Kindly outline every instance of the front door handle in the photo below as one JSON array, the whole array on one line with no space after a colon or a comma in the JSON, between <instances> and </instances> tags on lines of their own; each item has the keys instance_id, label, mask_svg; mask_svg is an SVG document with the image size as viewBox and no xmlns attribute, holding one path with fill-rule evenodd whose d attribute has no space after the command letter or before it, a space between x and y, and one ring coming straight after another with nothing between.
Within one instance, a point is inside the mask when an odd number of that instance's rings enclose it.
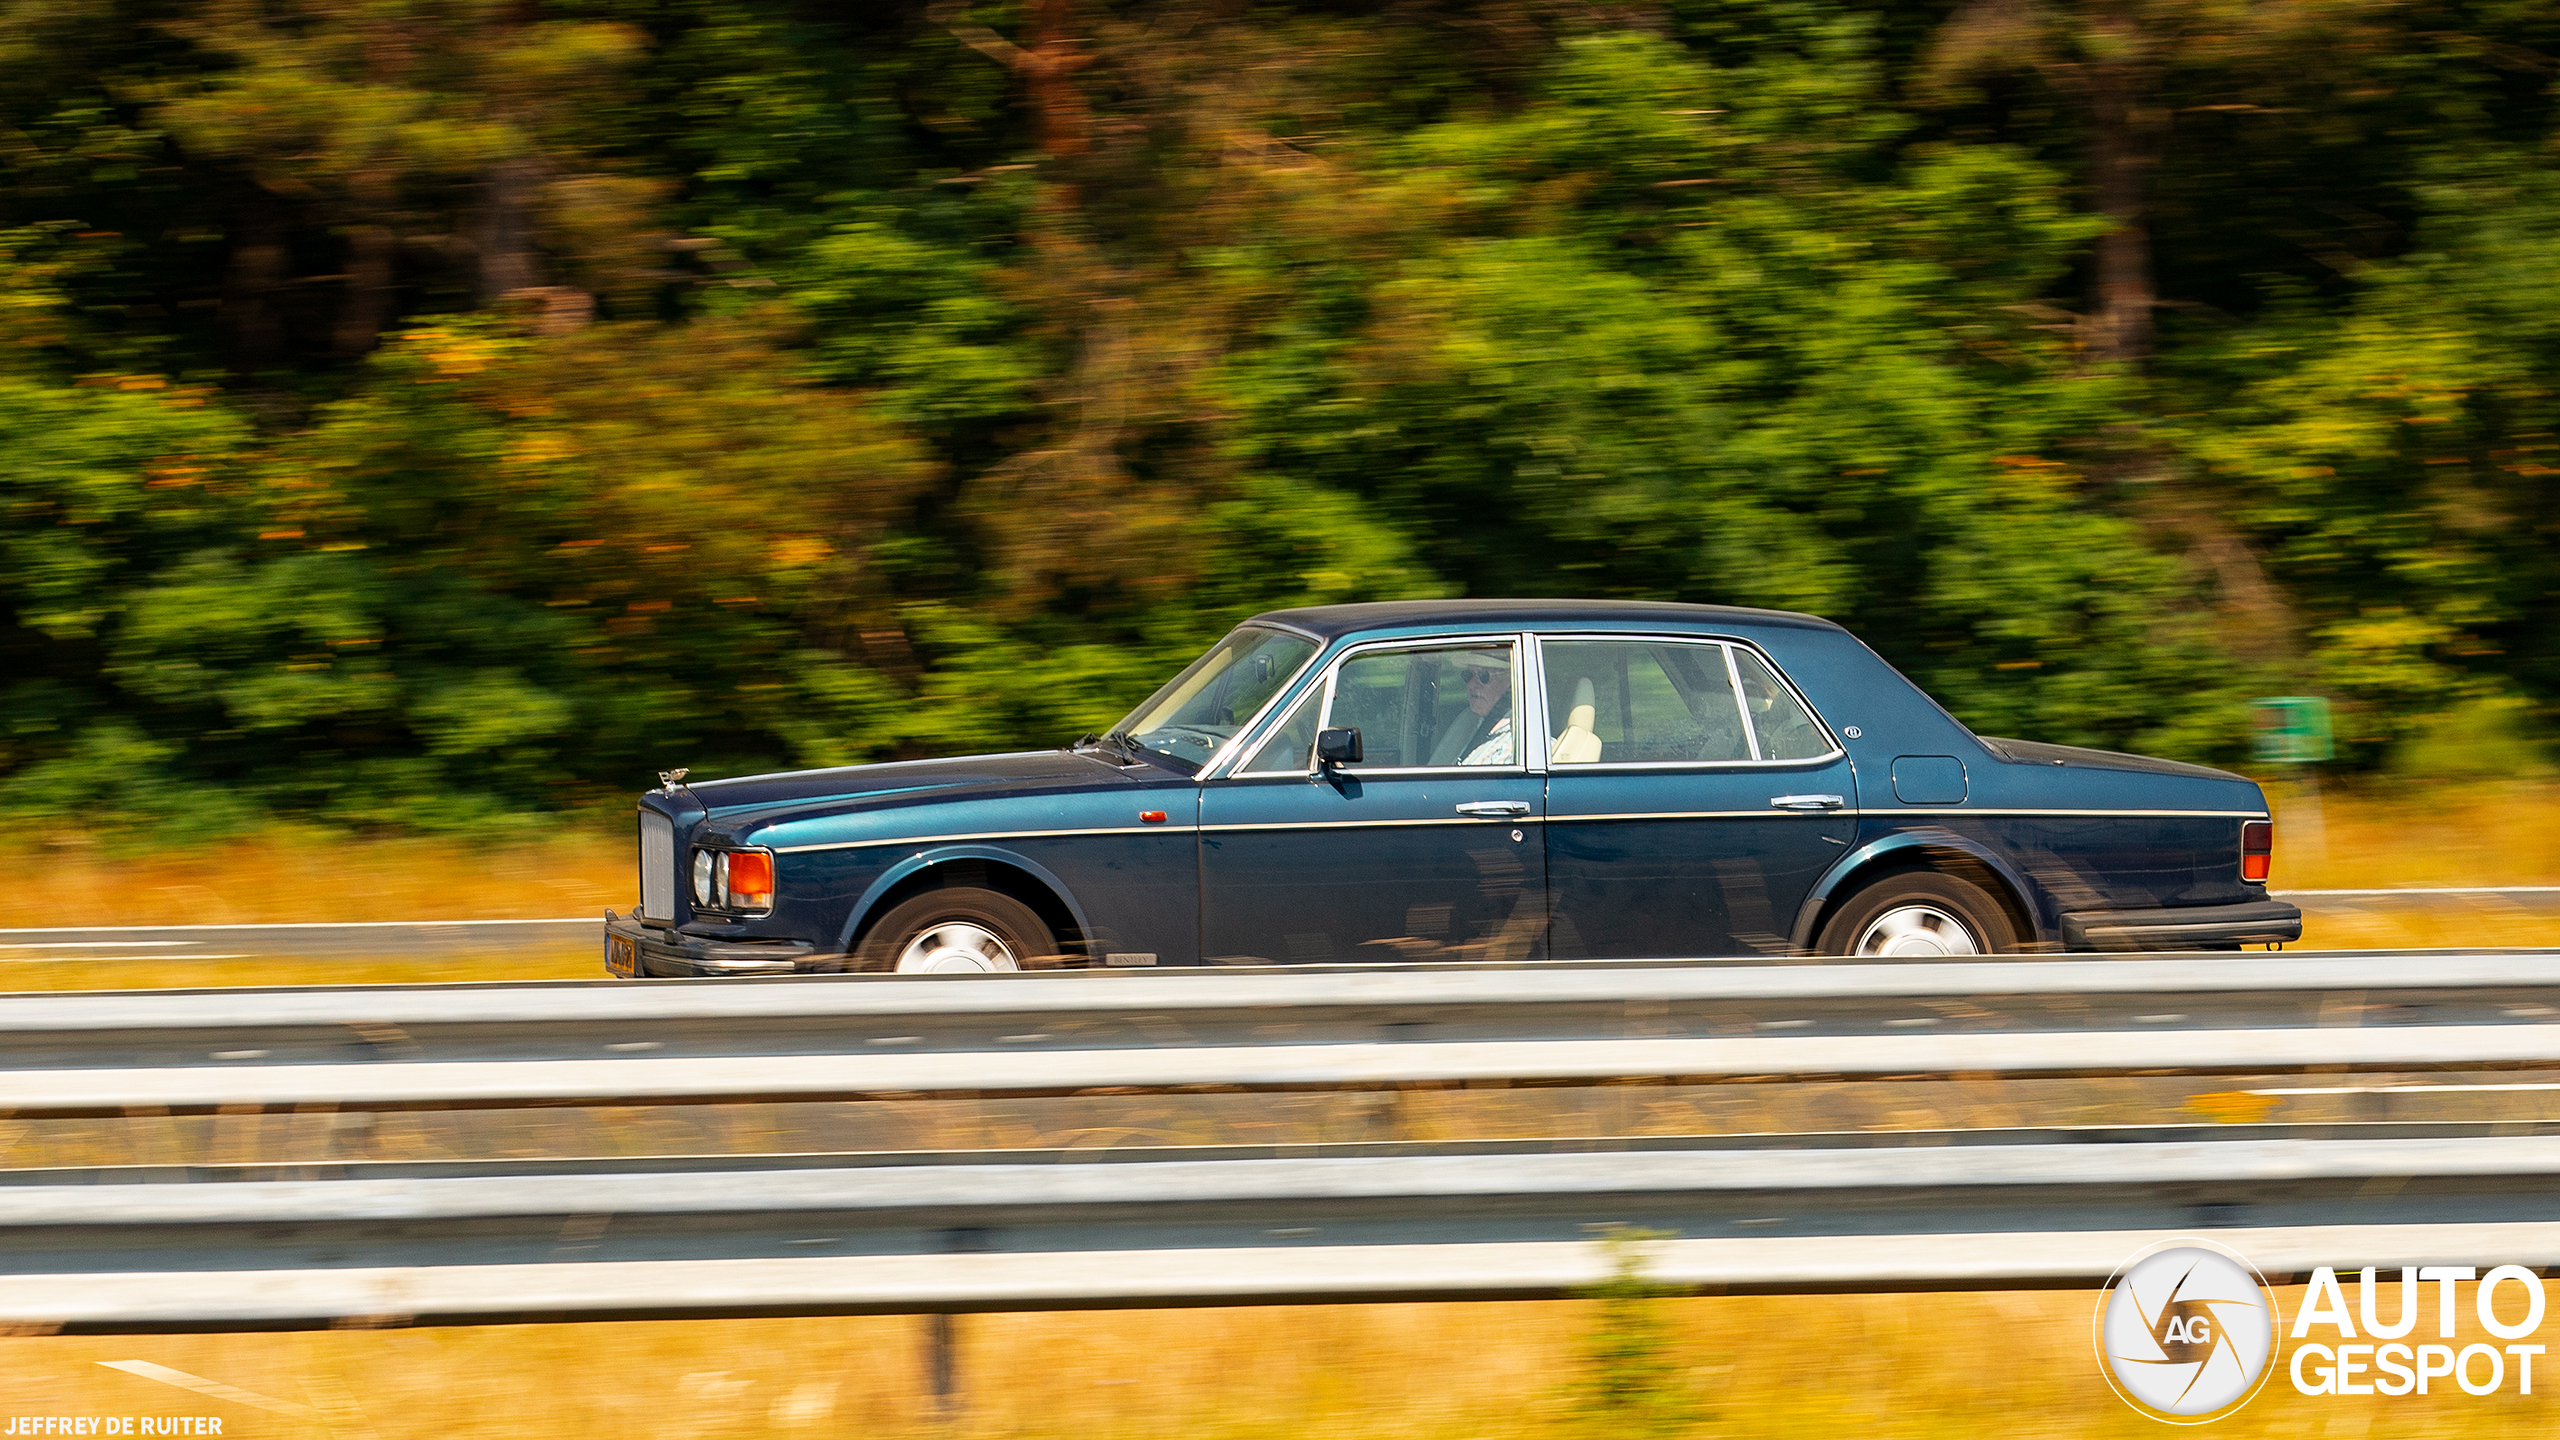
<instances>
[{"instance_id":1,"label":"front door handle","mask_svg":"<svg viewBox=\"0 0 2560 1440\"><path fill-rule=\"evenodd\" d=\"M1785 810L1809 812L1834 810L1845 806L1845 797L1834 794L1799 794L1773 797L1770 801L1772 807Z\"/></svg>"},{"instance_id":2,"label":"front door handle","mask_svg":"<svg viewBox=\"0 0 2560 1440\"><path fill-rule=\"evenodd\" d=\"M1527 803L1515 801L1476 801L1456 804L1455 809L1458 814L1482 818L1513 818L1526 815L1532 807Z\"/></svg>"}]
</instances>

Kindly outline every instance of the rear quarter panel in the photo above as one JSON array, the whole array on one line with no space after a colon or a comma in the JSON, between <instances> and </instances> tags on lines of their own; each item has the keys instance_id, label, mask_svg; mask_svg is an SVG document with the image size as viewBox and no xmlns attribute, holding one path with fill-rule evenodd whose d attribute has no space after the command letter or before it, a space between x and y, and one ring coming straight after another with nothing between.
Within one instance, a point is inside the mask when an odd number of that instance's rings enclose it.
<instances>
[{"instance_id":1,"label":"rear quarter panel","mask_svg":"<svg viewBox=\"0 0 2560 1440\"><path fill-rule=\"evenodd\" d=\"M2020 889L2042 940L2055 940L2063 912L2237 903L2264 898L2264 890L2239 879L2239 825L2268 813L2259 787L2237 775L2171 774L2012 761L1985 745L1879 656L1845 632L1775 631L1756 637L1779 659L1847 748L1856 774L1858 835L1818 894L1836 894L1855 881L1855 872L1900 847L1948 839L1985 857ZM1895 793L1892 762L1906 756L1947 756L1962 764L1965 796L1956 803L1909 803Z\"/></svg>"}]
</instances>

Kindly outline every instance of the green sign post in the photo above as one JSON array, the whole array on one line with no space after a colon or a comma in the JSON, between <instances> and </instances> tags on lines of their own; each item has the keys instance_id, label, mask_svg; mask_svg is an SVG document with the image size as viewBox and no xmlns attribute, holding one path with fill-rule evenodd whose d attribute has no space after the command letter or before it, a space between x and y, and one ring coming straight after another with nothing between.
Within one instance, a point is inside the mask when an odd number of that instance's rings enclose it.
<instances>
[{"instance_id":1,"label":"green sign post","mask_svg":"<svg viewBox=\"0 0 2560 1440\"><path fill-rule=\"evenodd\" d=\"M2329 703L2324 698L2308 696L2264 697L2253 702L2253 757L2261 765L2294 767L2286 781L2272 783L2278 802L2301 854L2312 860L2314 871L2325 868L2327 857L2325 829L2315 766L2332 758L2334 753Z\"/></svg>"},{"instance_id":2,"label":"green sign post","mask_svg":"<svg viewBox=\"0 0 2560 1440\"><path fill-rule=\"evenodd\" d=\"M2295 696L2262 698L2253 702L2253 758L2262 764L2300 764L2324 762L2334 757L2329 705L2325 698Z\"/></svg>"}]
</instances>

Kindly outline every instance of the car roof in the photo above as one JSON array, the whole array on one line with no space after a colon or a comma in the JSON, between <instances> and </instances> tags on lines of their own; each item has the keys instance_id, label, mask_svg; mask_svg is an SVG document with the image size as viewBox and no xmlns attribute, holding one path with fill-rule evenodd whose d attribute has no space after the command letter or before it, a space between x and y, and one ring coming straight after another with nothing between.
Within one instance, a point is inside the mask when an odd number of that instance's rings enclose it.
<instances>
[{"instance_id":1,"label":"car roof","mask_svg":"<svg viewBox=\"0 0 2560 1440\"><path fill-rule=\"evenodd\" d=\"M1290 626L1329 640L1364 631L1423 626L1480 627L1488 624L1546 626L1636 621L1708 626L1746 625L1841 630L1835 622L1796 612L1685 603L1619 600L1533 599L1453 599L1312 606L1266 612L1253 620Z\"/></svg>"}]
</instances>

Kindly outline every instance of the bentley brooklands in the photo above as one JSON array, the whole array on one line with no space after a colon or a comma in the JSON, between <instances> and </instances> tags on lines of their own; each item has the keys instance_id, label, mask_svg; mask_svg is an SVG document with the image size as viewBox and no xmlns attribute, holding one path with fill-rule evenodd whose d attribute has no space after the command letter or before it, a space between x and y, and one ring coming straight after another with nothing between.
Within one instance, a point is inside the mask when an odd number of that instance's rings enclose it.
<instances>
[{"instance_id":1,"label":"bentley brooklands","mask_svg":"<svg viewBox=\"0 0 2560 1440\"><path fill-rule=\"evenodd\" d=\"M1919 957L2030 951L2221 949L2299 939L2300 911L2267 895L2273 824L2260 788L2243 777L2197 765L1974 734L1842 627L1810 616L1748 609L1632 602L1448 601L1313 607L1260 615L1218 642L1109 731L1061 749L688 782L676 771L638 802L639 908L607 922L607 968L636 976L1311 963L1821 955Z\"/></svg>"}]
</instances>

